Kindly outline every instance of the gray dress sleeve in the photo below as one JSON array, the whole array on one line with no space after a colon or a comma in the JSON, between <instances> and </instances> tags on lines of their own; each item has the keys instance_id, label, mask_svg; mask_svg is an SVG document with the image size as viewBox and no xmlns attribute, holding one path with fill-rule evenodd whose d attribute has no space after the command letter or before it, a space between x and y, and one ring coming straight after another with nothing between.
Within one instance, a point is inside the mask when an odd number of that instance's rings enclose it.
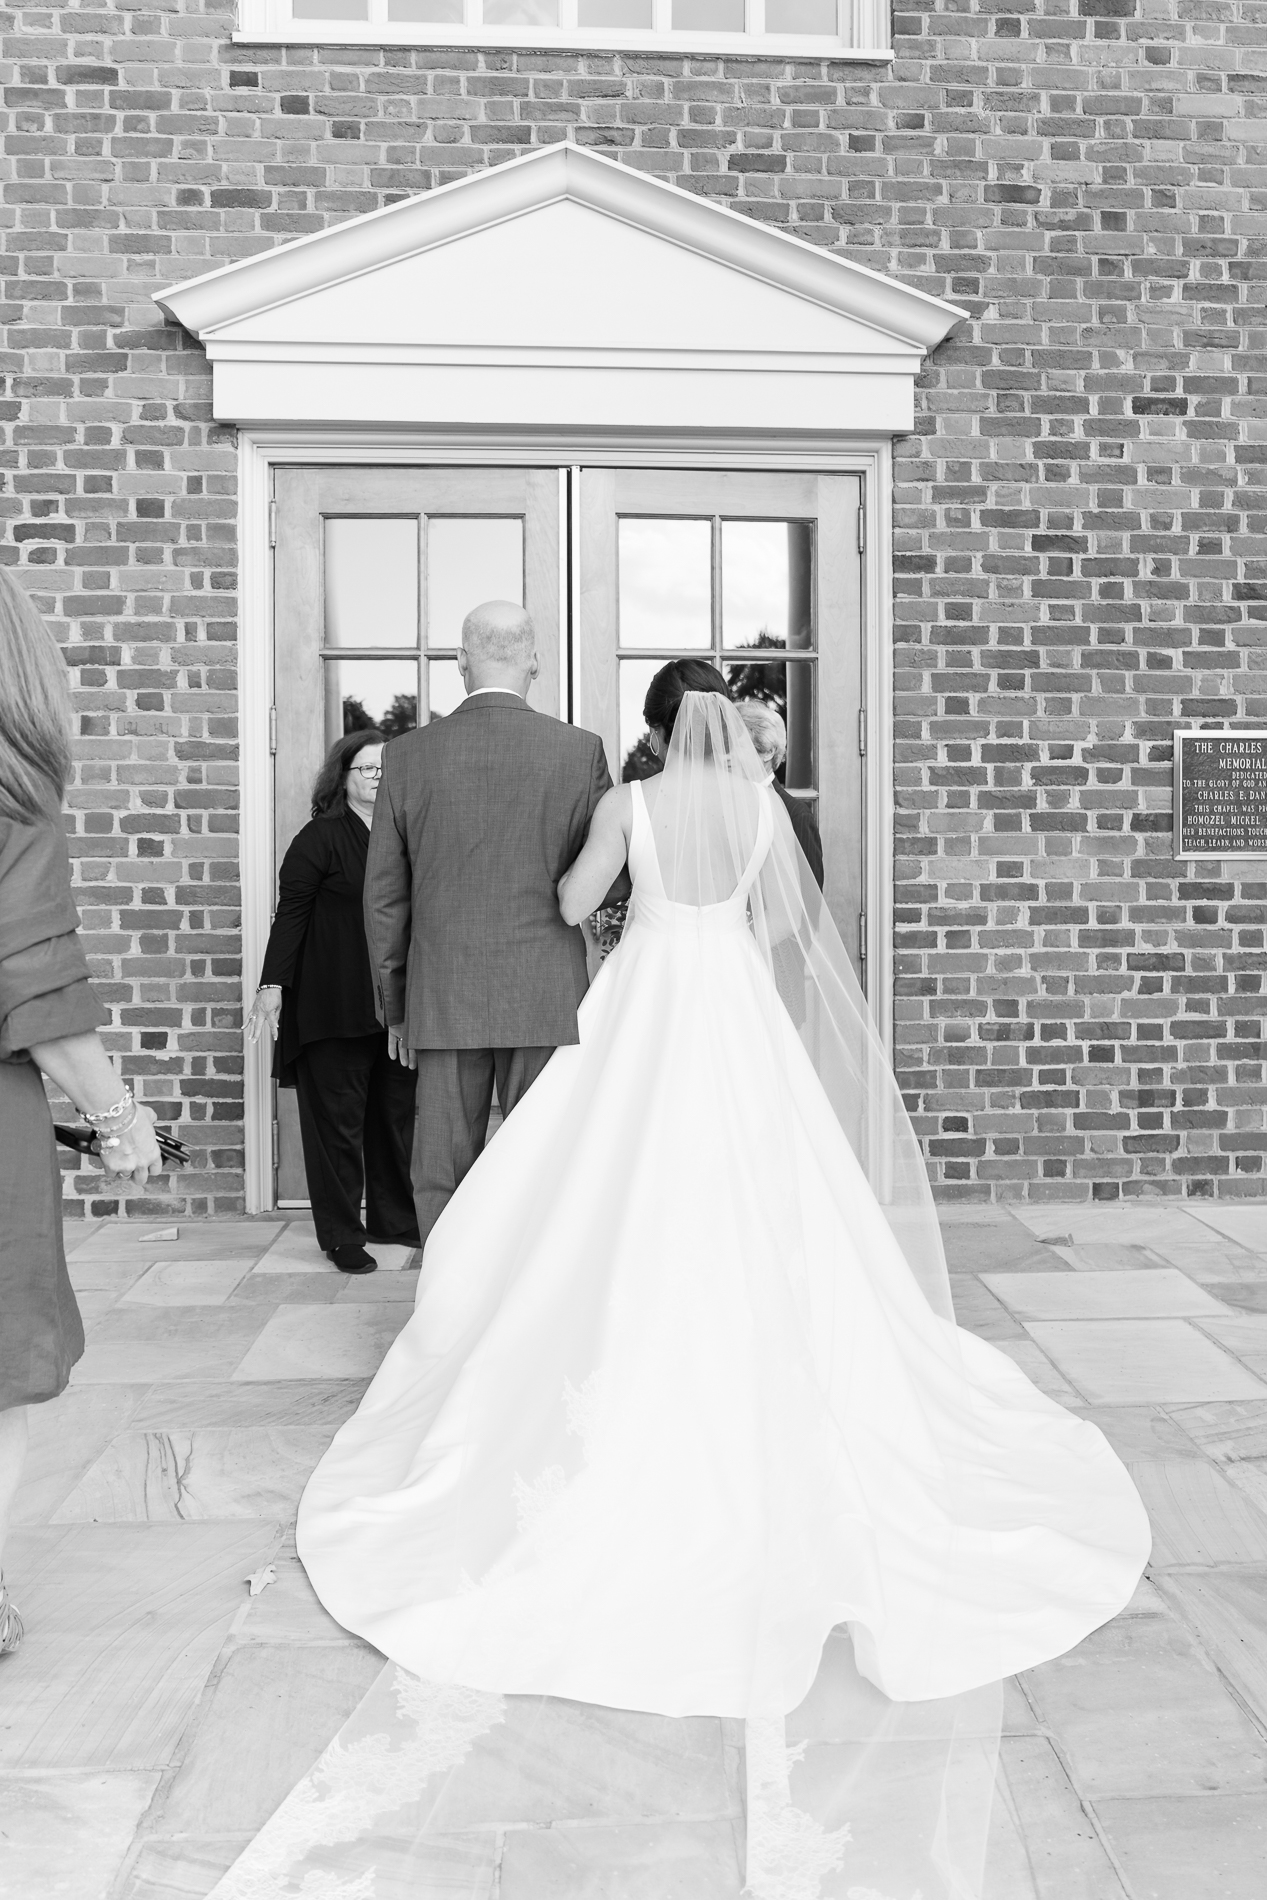
<instances>
[{"instance_id":1,"label":"gray dress sleeve","mask_svg":"<svg viewBox=\"0 0 1267 1900\"><path fill-rule=\"evenodd\" d=\"M27 947L0 960L0 1058L9 1058L39 1044L96 1029L108 1020L108 1014L91 989L85 957L75 931Z\"/></svg>"},{"instance_id":2,"label":"gray dress sleeve","mask_svg":"<svg viewBox=\"0 0 1267 1900\"><path fill-rule=\"evenodd\" d=\"M91 992L87 962L78 935L78 917L71 890L68 852L57 805L51 795L47 810L28 823L0 819L0 1059L11 1059L35 1044L93 1030L108 1020L108 1013Z\"/></svg>"}]
</instances>

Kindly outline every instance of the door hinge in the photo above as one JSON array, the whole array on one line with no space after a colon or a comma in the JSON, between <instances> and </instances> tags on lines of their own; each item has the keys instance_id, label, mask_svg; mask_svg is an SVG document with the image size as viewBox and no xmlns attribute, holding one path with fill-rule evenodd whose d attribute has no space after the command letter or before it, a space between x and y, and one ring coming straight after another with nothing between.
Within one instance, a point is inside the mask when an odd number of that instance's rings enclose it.
<instances>
[{"instance_id":1,"label":"door hinge","mask_svg":"<svg viewBox=\"0 0 1267 1900\"><path fill-rule=\"evenodd\" d=\"M269 748L271 756L277 754L277 709L275 705L269 708Z\"/></svg>"},{"instance_id":2,"label":"door hinge","mask_svg":"<svg viewBox=\"0 0 1267 1900\"><path fill-rule=\"evenodd\" d=\"M858 718L858 747L860 755L865 757L867 752L866 713L865 708L860 708Z\"/></svg>"},{"instance_id":3,"label":"door hinge","mask_svg":"<svg viewBox=\"0 0 1267 1900\"><path fill-rule=\"evenodd\" d=\"M275 1172L279 1166L280 1146L278 1121L274 1120L271 1125L271 1149L272 1166Z\"/></svg>"},{"instance_id":4,"label":"door hinge","mask_svg":"<svg viewBox=\"0 0 1267 1900\"><path fill-rule=\"evenodd\" d=\"M867 959L867 914L863 909L859 914L859 953L861 962Z\"/></svg>"},{"instance_id":5,"label":"door hinge","mask_svg":"<svg viewBox=\"0 0 1267 1900\"><path fill-rule=\"evenodd\" d=\"M857 514L857 548L860 553L865 551L866 543L866 518L865 507L860 505Z\"/></svg>"},{"instance_id":6,"label":"door hinge","mask_svg":"<svg viewBox=\"0 0 1267 1900\"><path fill-rule=\"evenodd\" d=\"M277 504L275 499L269 499L269 524L268 528L270 548L275 548L277 541L276 523L277 517Z\"/></svg>"}]
</instances>

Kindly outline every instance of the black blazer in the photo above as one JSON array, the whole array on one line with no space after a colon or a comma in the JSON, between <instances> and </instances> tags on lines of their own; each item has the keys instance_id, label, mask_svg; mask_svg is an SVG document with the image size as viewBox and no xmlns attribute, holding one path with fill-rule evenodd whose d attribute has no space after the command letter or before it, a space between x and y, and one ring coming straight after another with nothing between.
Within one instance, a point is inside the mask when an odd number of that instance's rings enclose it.
<instances>
[{"instance_id":1,"label":"black blazer","mask_svg":"<svg viewBox=\"0 0 1267 1900\"><path fill-rule=\"evenodd\" d=\"M295 836L285 855L279 877L279 899L261 971L260 984L280 984L284 995L274 1074L284 1086L294 1086L294 1062L304 1044L319 1040L370 1035L379 1031L363 923L363 895L370 830L350 810L338 815L314 818Z\"/></svg>"},{"instance_id":2,"label":"black blazer","mask_svg":"<svg viewBox=\"0 0 1267 1900\"><path fill-rule=\"evenodd\" d=\"M511 692L471 695L449 716L390 740L384 752L384 774L375 810L366 883L365 923L380 1018L386 1024L404 1024L408 1045L426 1049L550 1047L577 1042L577 1008L588 984L584 935L560 917L556 885L583 845L595 807L611 783L602 743L594 734L540 714Z\"/></svg>"},{"instance_id":3,"label":"black blazer","mask_svg":"<svg viewBox=\"0 0 1267 1900\"><path fill-rule=\"evenodd\" d=\"M813 802L790 795L778 781L773 780L773 788L788 812L795 837L805 855L820 891L824 885L824 867L823 848Z\"/></svg>"}]
</instances>

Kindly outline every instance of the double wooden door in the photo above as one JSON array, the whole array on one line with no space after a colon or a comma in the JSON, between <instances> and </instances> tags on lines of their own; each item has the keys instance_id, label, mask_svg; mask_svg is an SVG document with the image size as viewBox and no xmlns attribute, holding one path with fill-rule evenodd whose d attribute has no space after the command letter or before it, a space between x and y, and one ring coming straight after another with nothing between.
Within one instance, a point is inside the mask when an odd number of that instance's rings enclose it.
<instances>
[{"instance_id":1,"label":"double wooden door","mask_svg":"<svg viewBox=\"0 0 1267 1900\"><path fill-rule=\"evenodd\" d=\"M834 474L551 467L535 468L295 468L277 472L275 494L274 836L276 863L309 815L312 784L328 746L344 732L375 726L391 735L450 712L463 692L455 660L463 616L483 599L510 599L527 606L537 628L540 671L529 697L539 709L601 733L614 779L648 769L641 705L652 675L667 659L689 655L709 659L724 673L735 696L761 698L781 712L787 728L786 789L814 805L823 835L829 904L851 955L862 955L863 837L860 477ZM292 1091L276 1092L276 1195L280 1205L303 1205L306 1193Z\"/></svg>"}]
</instances>

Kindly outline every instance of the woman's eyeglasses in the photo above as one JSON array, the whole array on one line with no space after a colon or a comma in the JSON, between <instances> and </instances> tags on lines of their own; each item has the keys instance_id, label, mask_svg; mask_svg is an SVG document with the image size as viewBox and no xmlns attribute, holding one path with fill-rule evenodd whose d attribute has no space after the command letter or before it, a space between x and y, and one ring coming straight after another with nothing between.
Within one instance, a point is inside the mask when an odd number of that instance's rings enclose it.
<instances>
[{"instance_id":1,"label":"woman's eyeglasses","mask_svg":"<svg viewBox=\"0 0 1267 1900\"><path fill-rule=\"evenodd\" d=\"M380 763L371 765L355 765L351 768L364 778L370 779L381 778L383 769Z\"/></svg>"}]
</instances>

